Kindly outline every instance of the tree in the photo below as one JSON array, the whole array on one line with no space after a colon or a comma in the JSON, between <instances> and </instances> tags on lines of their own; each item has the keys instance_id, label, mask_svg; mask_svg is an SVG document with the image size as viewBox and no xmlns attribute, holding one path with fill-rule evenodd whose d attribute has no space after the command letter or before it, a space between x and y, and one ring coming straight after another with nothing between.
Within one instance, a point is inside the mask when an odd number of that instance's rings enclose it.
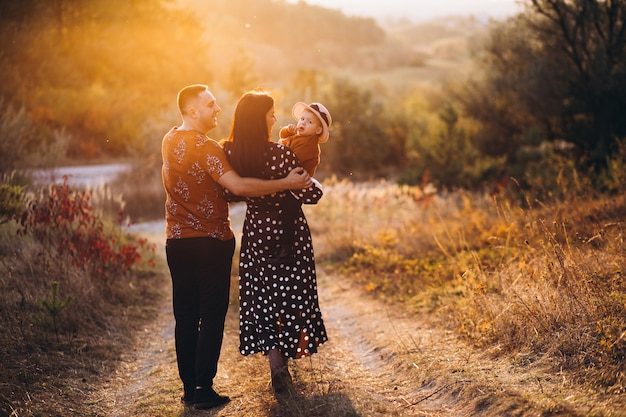
<instances>
[{"instance_id":1,"label":"tree","mask_svg":"<svg viewBox=\"0 0 626 417\"><path fill-rule=\"evenodd\" d=\"M319 79L321 75L321 70L314 68L307 68L305 69L300 69L295 72L290 81L290 90L299 97L300 97L302 101L310 102L315 100L314 98L318 96L319 83Z\"/></svg>"},{"instance_id":2,"label":"tree","mask_svg":"<svg viewBox=\"0 0 626 417\"><path fill-rule=\"evenodd\" d=\"M372 175L380 173L388 167L396 165L404 158L396 152L397 148L390 142L385 129L388 120L381 98L370 91L363 89L343 78L338 78L332 81L331 91L324 97L322 101L332 115L333 121L330 140L323 145L320 170L349 175L355 174Z\"/></svg>"},{"instance_id":3,"label":"tree","mask_svg":"<svg viewBox=\"0 0 626 417\"><path fill-rule=\"evenodd\" d=\"M563 136L580 150L588 154L589 161L593 166L604 167L607 157L617 150L616 142L626 135L626 0L579 0L575 1L553 0L532 0L529 6L531 13L528 17L529 26L534 29L543 41L543 54L559 56L568 65L569 71L563 75L569 86L562 96L563 104L561 126Z\"/></svg>"},{"instance_id":4,"label":"tree","mask_svg":"<svg viewBox=\"0 0 626 417\"><path fill-rule=\"evenodd\" d=\"M626 37L626 1L574 0L532 0L526 2L526 13L494 26L485 47L479 55L483 77L470 80L459 97L467 114L481 122L482 128L476 138L475 144L482 153L493 156L504 155L511 166L520 163L518 156L523 148L536 147L543 142L553 142L556 148L572 149L571 158L601 171L621 138L626 137Z\"/></svg>"},{"instance_id":5,"label":"tree","mask_svg":"<svg viewBox=\"0 0 626 417\"><path fill-rule=\"evenodd\" d=\"M256 75L255 70L255 64L254 59L247 55L244 50L240 49L230 66L230 67L225 84L225 88L231 95L237 99L244 93L249 90L256 88L259 84L259 79Z\"/></svg>"},{"instance_id":6,"label":"tree","mask_svg":"<svg viewBox=\"0 0 626 417\"><path fill-rule=\"evenodd\" d=\"M540 43L533 40L534 34L520 18L494 25L484 48L480 53L479 71L468 81L458 98L470 116L482 122L482 128L475 140L475 145L484 155L491 156L504 155L512 162L518 149L528 142L528 126L540 126L544 136L550 136L554 129L554 112L558 110L560 104L557 98L560 87L560 71L553 70L560 67L551 61L556 57L542 55L539 49Z\"/></svg>"},{"instance_id":7,"label":"tree","mask_svg":"<svg viewBox=\"0 0 626 417\"><path fill-rule=\"evenodd\" d=\"M5 47L0 57L0 74L5 82L0 85L0 97L15 108L24 108L27 118L50 138L55 131L66 131L71 143L68 147L69 156L83 158L90 156L119 156L128 154L128 146L143 135L144 120L172 104L172 98L183 85L200 82L210 84L212 80L212 64L208 58L208 47L202 36L204 29L186 10L178 9L162 0L58 0L45 2L0 0L0 21L0 40Z\"/></svg>"}]
</instances>

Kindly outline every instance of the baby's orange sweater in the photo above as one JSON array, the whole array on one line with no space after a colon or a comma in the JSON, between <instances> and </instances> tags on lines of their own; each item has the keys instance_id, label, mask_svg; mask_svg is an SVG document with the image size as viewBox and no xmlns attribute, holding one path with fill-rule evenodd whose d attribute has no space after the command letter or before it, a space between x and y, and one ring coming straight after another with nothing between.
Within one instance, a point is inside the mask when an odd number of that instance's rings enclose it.
<instances>
[{"instance_id":1,"label":"baby's orange sweater","mask_svg":"<svg viewBox=\"0 0 626 417\"><path fill-rule=\"evenodd\" d=\"M289 147L296 155L301 163L304 169L308 172L310 176L314 176L316 170L320 162L320 153L321 153L317 135L311 136L302 136L294 135L290 136L287 127L282 127L279 133L280 139L279 143Z\"/></svg>"}]
</instances>

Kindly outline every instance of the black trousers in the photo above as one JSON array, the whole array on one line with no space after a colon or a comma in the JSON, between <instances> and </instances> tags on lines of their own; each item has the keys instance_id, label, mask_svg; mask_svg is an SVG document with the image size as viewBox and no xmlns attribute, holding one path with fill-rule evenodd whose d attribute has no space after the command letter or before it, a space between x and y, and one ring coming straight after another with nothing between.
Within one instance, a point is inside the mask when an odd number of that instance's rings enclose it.
<instances>
[{"instance_id":1,"label":"black trousers","mask_svg":"<svg viewBox=\"0 0 626 417\"><path fill-rule=\"evenodd\" d=\"M196 387L210 387L217 372L217 367L223 338L224 324L229 302L230 276L235 244L235 238L225 241L212 238L187 238L183 239L167 239L166 244L166 256L172 279L173 293L173 310L176 323L175 328L175 344L179 374L184 386L185 398L192 398Z\"/></svg>"}]
</instances>

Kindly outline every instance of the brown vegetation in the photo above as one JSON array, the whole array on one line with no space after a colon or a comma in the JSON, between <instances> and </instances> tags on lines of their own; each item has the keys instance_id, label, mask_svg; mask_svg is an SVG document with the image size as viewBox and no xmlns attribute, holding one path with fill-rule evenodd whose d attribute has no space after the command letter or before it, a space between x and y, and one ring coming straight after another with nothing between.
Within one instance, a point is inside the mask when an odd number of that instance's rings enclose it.
<instances>
[{"instance_id":1,"label":"brown vegetation","mask_svg":"<svg viewBox=\"0 0 626 417\"><path fill-rule=\"evenodd\" d=\"M621 223L626 207L623 197L585 201L575 198L565 203L524 208L510 200L466 193L441 194L430 188L401 187L387 182L360 183L326 180L324 198L318 205L305 207L313 233L320 274L320 295L331 338L314 358L291 364L297 382L294 400L277 403L270 392L266 359L259 355L243 359L237 350L236 284L233 293L221 366L216 385L235 400L220 412L222 416L318 416L355 415L389 416L504 415L567 415L622 416L624 386L624 297L626 287L620 272L624 264ZM145 299L134 308L153 302L147 311L156 316L149 323L141 316L126 318L144 336L132 342L132 352L106 344L110 355L99 355L102 339L85 340L89 348L80 353L95 360L91 365L101 367L88 382L48 380L62 391L39 391L30 386L30 399L16 415L34 415L44 401L60 408L71 406L81 415L128 415L144 416L194 415L179 404L180 384L177 377L172 341L172 320L168 297L162 293L157 300ZM167 280L150 282L152 288L168 288ZM85 375L88 363L75 374ZM151 238L162 241L160 232Z\"/></svg>"},{"instance_id":2,"label":"brown vegetation","mask_svg":"<svg viewBox=\"0 0 626 417\"><path fill-rule=\"evenodd\" d=\"M420 196L420 190L381 183L356 185L341 182L327 184L325 198L310 212L314 233L325 250L317 255L328 269L353 277L369 292L385 299L401 302L417 314L427 312L478 346L497 346L501 355L524 355L528 363L548 359L556 370L567 370L579 384L613 395L623 393L626 387L626 328L624 324L626 284L622 272L626 264L622 222L626 211L626 201L622 196L594 199L574 197L564 202L543 205L538 202L526 208L506 199L459 192L449 195Z\"/></svg>"},{"instance_id":3,"label":"brown vegetation","mask_svg":"<svg viewBox=\"0 0 626 417\"><path fill-rule=\"evenodd\" d=\"M41 194L21 196L26 203L19 217L0 225L0 367L3 379L0 385L0 412L4 415L18 416L37 415L67 415L65 410L85 406L86 393L101 382L101 378L113 370L123 348L136 338L136 326L150 317L155 308L151 302L159 297L162 286L154 285L165 277L152 268L156 263L153 244L124 232L100 210L112 202L102 197L107 194L72 189L64 183L41 190Z\"/></svg>"}]
</instances>

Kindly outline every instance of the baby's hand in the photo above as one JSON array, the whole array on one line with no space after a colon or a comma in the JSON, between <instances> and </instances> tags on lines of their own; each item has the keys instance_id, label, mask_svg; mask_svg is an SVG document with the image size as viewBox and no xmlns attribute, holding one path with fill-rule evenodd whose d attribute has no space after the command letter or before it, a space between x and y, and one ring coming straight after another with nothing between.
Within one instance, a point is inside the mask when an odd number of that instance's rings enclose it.
<instances>
[{"instance_id":1,"label":"baby's hand","mask_svg":"<svg viewBox=\"0 0 626 417\"><path fill-rule=\"evenodd\" d=\"M295 135L297 132L296 125L294 124L289 124L288 126L287 124L288 133L289 131L290 135Z\"/></svg>"}]
</instances>

